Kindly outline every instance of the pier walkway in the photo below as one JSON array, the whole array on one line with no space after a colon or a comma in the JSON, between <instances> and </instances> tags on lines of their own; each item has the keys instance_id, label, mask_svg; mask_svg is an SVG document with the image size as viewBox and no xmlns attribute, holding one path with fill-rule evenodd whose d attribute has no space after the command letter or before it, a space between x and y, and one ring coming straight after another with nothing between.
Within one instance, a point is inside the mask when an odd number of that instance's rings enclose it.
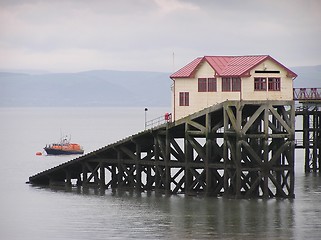
<instances>
[{"instance_id":1,"label":"pier walkway","mask_svg":"<svg viewBox=\"0 0 321 240\"><path fill-rule=\"evenodd\" d=\"M224 196L234 198L271 198L275 197L294 198L294 188L295 110L293 101L226 101L203 110L174 122L169 122L141 132L57 166L39 173L29 178L29 183L37 185L51 185L62 184L68 186L76 185L84 187L93 186L101 188L128 188L140 191L150 190L159 191L170 194L184 193L189 195L202 194L209 196Z\"/></svg>"}]
</instances>

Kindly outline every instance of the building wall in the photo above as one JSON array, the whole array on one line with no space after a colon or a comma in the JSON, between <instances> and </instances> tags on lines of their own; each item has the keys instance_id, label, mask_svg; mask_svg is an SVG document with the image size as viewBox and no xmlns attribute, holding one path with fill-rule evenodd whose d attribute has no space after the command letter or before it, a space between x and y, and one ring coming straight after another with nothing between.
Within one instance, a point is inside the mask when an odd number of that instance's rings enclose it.
<instances>
[{"instance_id":1,"label":"building wall","mask_svg":"<svg viewBox=\"0 0 321 240\"><path fill-rule=\"evenodd\" d=\"M245 100L293 100L293 81L291 77L287 77L287 71L273 61L269 60L268 59L251 70L250 74L251 76L247 78L242 78L242 99ZM267 78L272 77L281 77L281 91L254 91L254 77L265 77ZM265 67L267 71L268 70L279 70L281 73L255 73L255 70L263 70Z\"/></svg>"},{"instance_id":2,"label":"building wall","mask_svg":"<svg viewBox=\"0 0 321 240\"><path fill-rule=\"evenodd\" d=\"M198 92L198 78L214 78L215 72L207 62L203 62L196 70L195 76L192 78L184 78L174 79L173 100L172 106L175 120L176 120L215 104L229 100L241 100L239 99L248 100L293 100L293 90L292 79L286 76L287 73L281 66L270 60L266 60L251 70L250 77L243 77L241 80L241 92L222 92L222 78L217 76L217 92ZM281 77L281 91L254 91L254 77ZM189 92L189 106L179 106L179 92ZM255 70L279 70L281 73L255 73Z\"/></svg>"}]
</instances>

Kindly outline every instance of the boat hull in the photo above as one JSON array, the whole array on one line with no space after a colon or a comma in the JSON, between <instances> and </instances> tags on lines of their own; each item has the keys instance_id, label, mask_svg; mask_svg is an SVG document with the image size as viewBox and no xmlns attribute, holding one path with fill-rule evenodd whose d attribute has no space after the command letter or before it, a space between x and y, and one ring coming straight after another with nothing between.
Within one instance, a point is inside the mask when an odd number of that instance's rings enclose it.
<instances>
[{"instance_id":1,"label":"boat hull","mask_svg":"<svg viewBox=\"0 0 321 240\"><path fill-rule=\"evenodd\" d=\"M85 151L81 149L79 150L70 150L58 149L48 148L44 148L44 149L48 155L66 155L79 154L83 154L84 152Z\"/></svg>"}]
</instances>

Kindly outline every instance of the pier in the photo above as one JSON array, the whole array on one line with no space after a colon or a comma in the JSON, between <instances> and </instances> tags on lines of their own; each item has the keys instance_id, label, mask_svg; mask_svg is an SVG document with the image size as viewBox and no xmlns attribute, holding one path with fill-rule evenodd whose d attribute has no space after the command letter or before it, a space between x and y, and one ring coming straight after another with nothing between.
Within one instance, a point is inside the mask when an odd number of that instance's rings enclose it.
<instances>
[{"instance_id":1,"label":"pier","mask_svg":"<svg viewBox=\"0 0 321 240\"><path fill-rule=\"evenodd\" d=\"M295 111L296 118L301 118L302 124L300 127L297 123L296 129L296 133L300 136L296 139L296 148L300 149L304 149L305 161L305 172L320 172L321 168L321 88L294 88L294 99L298 104Z\"/></svg>"},{"instance_id":2,"label":"pier","mask_svg":"<svg viewBox=\"0 0 321 240\"><path fill-rule=\"evenodd\" d=\"M208 196L223 196L229 198L294 198L294 163L295 141L295 110L294 101L278 101L267 100L263 101L228 101L215 105L173 122L168 121L158 126L148 129L92 152L30 177L28 182L35 185L53 185L76 186L85 188L91 186L103 189L110 188L117 188L134 189L138 191L147 191L152 190L167 194L174 194L183 193L189 195L202 194ZM318 140L321 132L317 130L317 136ZM320 156L320 148L316 151Z\"/></svg>"}]
</instances>

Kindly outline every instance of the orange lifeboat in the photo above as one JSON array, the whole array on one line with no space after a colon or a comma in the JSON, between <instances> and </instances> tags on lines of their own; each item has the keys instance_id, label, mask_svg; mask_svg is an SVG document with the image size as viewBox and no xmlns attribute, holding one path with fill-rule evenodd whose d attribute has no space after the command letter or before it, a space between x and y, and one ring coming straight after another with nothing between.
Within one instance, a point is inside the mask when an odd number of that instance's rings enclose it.
<instances>
[{"instance_id":1,"label":"orange lifeboat","mask_svg":"<svg viewBox=\"0 0 321 240\"><path fill-rule=\"evenodd\" d=\"M83 154L84 152L83 148L78 144L76 143L70 143L70 140L69 140L65 137L61 139L60 143L56 143L47 145L46 146L44 149L48 155L60 155L79 154Z\"/></svg>"}]
</instances>

